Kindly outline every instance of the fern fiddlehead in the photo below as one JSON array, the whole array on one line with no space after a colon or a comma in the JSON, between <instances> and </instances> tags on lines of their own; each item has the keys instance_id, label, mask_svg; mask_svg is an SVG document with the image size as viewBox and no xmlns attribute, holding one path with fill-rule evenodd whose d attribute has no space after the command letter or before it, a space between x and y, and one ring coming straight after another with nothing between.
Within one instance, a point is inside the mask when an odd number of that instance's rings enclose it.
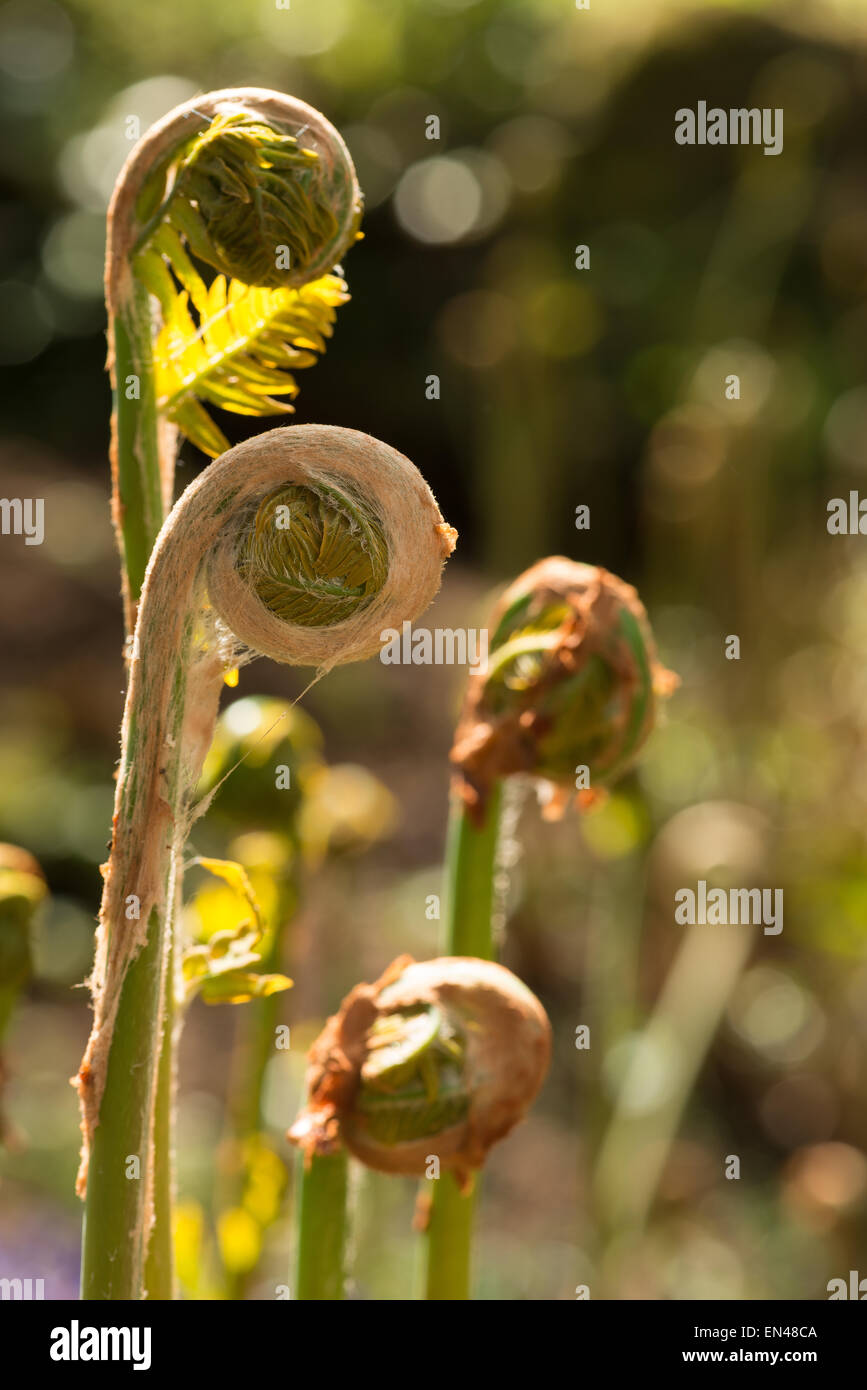
<instances>
[{"instance_id":1,"label":"fern fiddlehead","mask_svg":"<svg viewBox=\"0 0 867 1390\"><path fill-rule=\"evenodd\" d=\"M172 941L186 832L198 812L192 795L212 736L224 671L255 654L322 670L378 652L381 630L417 616L434 596L454 538L416 468L389 447L357 432L319 425L274 430L234 447L187 488L160 534L145 579L133 646L116 795L112 849L106 872L93 977L94 1024L78 1081L82 1107L83 1152L79 1186L86 1194L83 1290L87 1298L141 1297L154 1197L152 1154L157 1073L166 1021L161 1002L172 973ZM124 1165L131 1154L140 1160L141 1181L127 1181ZM353 582L376 555L376 579L364 586ZM280 499L290 495L288 525L281 527ZM273 525L276 536L265 545L262 529ZM368 529L346 522L364 513ZM285 590L292 590L291 616L287 616ZM329 593L323 620L322 591Z\"/></svg>"},{"instance_id":2,"label":"fern fiddlehead","mask_svg":"<svg viewBox=\"0 0 867 1390\"><path fill-rule=\"evenodd\" d=\"M251 87L212 92L176 108L148 131L129 156L117 182L107 216L106 293L109 318L109 365L114 393L112 436L113 514L124 564L127 626L130 631L151 548L172 500L177 430L215 457L229 446L201 402L254 416L292 409L274 395L297 393L292 370L309 365L324 348L337 306L346 298L346 286L332 270L358 235L362 202L352 162L340 135L318 111L288 96ZM208 286L197 263L218 271Z\"/></svg>"},{"instance_id":3,"label":"fern fiddlehead","mask_svg":"<svg viewBox=\"0 0 867 1390\"><path fill-rule=\"evenodd\" d=\"M523 573L508 588L490 616L490 653L486 670L471 674L451 754L454 773L446 857L446 951L490 958L495 954L492 926L493 893L503 786L510 777L525 775L545 787L545 814L559 816L572 798L584 805L632 765L654 725L661 700L674 688L678 679L659 664L647 615L635 589L607 571L562 557L547 557ZM437 1300L469 1298L474 1193L462 1193L447 1176L434 1190L428 1229L427 1298Z\"/></svg>"},{"instance_id":4,"label":"fern fiddlehead","mask_svg":"<svg viewBox=\"0 0 867 1390\"><path fill-rule=\"evenodd\" d=\"M306 1104L288 1135L303 1152L307 1171L322 1173L321 1189L311 1183L300 1221L297 1296L302 1299L340 1298L340 1266L322 1252L332 1228L333 1190L347 1151L369 1167L389 1173L439 1178L440 1171L454 1174L461 1191L469 1187L472 1173L483 1165L490 1149L523 1118L543 1082L550 1058L551 1028L540 1002L510 971L492 961L451 956L418 963L406 956L395 960L376 983L354 988L313 1045L309 1055Z\"/></svg>"},{"instance_id":5,"label":"fern fiddlehead","mask_svg":"<svg viewBox=\"0 0 867 1390\"><path fill-rule=\"evenodd\" d=\"M111 433L112 511L121 559L126 633L130 642L148 559L173 497L177 434L183 432L206 453L215 457L229 446L203 403L254 416L291 411L292 406L276 397L297 394L293 371L312 364L325 347L338 305L348 297L341 277L328 273L357 235L361 200L351 160L338 132L317 111L282 94L247 88L214 92L179 107L150 129L132 152L116 184L107 219L106 286L110 372L114 396ZM172 1025L166 1026L154 1125L159 1155L147 1281L158 1297L171 1296L171 1118L174 1077ZM171 993L164 998L163 1015L172 1016ZM172 956L166 974L171 975L177 963Z\"/></svg>"},{"instance_id":6,"label":"fern fiddlehead","mask_svg":"<svg viewBox=\"0 0 867 1390\"><path fill-rule=\"evenodd\" d=\"M485 674L471 676L451 755L461 800L478 822L483 820L487 801L498 780L522 773L549 784L548 814L560 812L577 790L592 794L622 775L634 761L654 725L660 702L678 681L659 664L646 612L634 588L606 570L551 556L526 570L506 591L492 613L490 657ZM586 768L587 788L575 782L579 768Z\"/></svg>"},{"instance_id":7,"label":"fern fiddlehead","mask_svg":"<svg viewBox=\"0 0 867 1390\"><path fill-rule=\"evenodd\" d=\"M278 129L244 109L216 116L202 133L193 136L150 178L139 200L139 217L160 194L160 205L138 240L140 253L160 226L166 224L185 239L192 254L224 273L249 285L296 287L318 277L338 262L357 230L361 212L348 157L325 164L319 151L301 143L295 134ZM315 141L308 119L301 127L303 140ZM333 133L329 130L327 148L333 154ZM285 260L274 254L279 249L286 253ZM202 113L201 102L195 101L195 110ZM221 105L232 98L225 92ZM255 102L261 112L261 96Z\"/></svg>"}]
</instances>

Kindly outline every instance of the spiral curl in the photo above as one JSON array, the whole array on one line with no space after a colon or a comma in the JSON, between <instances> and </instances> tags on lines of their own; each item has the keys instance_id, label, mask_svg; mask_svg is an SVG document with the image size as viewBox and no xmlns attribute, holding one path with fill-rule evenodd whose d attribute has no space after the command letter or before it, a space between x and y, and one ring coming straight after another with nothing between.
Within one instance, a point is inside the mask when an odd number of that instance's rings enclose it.
<instances>
[{"instance_id":1,"label":"spiral curl","mask_svg":"<svg viewBox=\"0 0 867 1390\"><path fill-rule=\"evenodd\" d=\"M388 561L384 536L363 499L347 488L340 493L321 485L316 489L295 485L274 492L259 505L251 529L239 548L239 571L246 577L267 609L284 620L310 626L329 626L361 610L380 592L387 573Z\"/></svg>"},{"instance_id":2,"label":"spiral curl","mask_svg":"<svg viewBox=\"0 0 867 1390\"><path fill-rule=\"evenodd\" d=\"M206 131L189 142L180 154L165 214L187 238L194 254L226 275L260 287L299 286L311 279L311 266L331 269L360 222L361 204L352 186L354 173L344 160L327 168L318 152L304 147L294 135L282 133L243 111L217 117ZM354 222L351 228L342 227L336 212L348 196L356 196ZM279 246L289 251L288 265L278 265L274 251Z\"/></svg>"},{"instance_id":3,"label":"spiral curl","mask_svg":"<svg viewBox=\"0 0 867 1390\"><path fill-rule=\"evenodd\" d=\"M472 675L451 754L458 790L471 814L481 815L497 779L524 772L553 785L547 814L559 815L574 792L577 767L589 768L592 786L577 798L582 805L596 797L596 791L629 768L655 724L659 702L678 685L678 677L660 665L646 612L634 588L606 570L551 556L528 569L507 589L492 613L490 655L486 671Z\"/></svg>"},{"instance_id":4,"label":"spiral curl","mask_svg":"<svg viewBox=\"0 0 867 1390\"><path fill-rule=\"evenodd\" d=\"M166 856L182 847L192 822L204 809L194 801L195 788L212 738L225 670L261 654L282 663L313 666L320 672L379 652L381 631L417 617L438 592L443 564L454 547L456 533L443 520L429 487L409 460L380 441L353 430L311 425L276 429L239 444L210 466L185 490L162 529L147 569L136 628L123 726L111 854L106 870L93 976L94 1026L79 1078L85 1142L98 1117L114 1018L126 969L146 940L151 912L166 910ZM265 540L280 497L291 497L295 523ZM139 900L138 916L130 922L123 907L130 892ZM376 582L350 582L376 565ZM324 575L341 594L322 597ZM299 583L316 564L320 567L308 589ZM274 586L275 553L286 579ZM283 590L293 587L293 606Z\"/></svg>"},{"instance_id":5,"label":"spiral curl","mask_svg":"<svg viewBox=\"0 0 867 1390\"><path fill-rule=\"evenodd\" d=\"M426 1175L433 1155L465 1185L472 1171L482 1166L491 1147L523 1118L543 1082L550 1059L551 1038L549 1021L539 1001L511 972L494 962L466 957L443 957L419 963L404 955L392 963L376 983L356 986L329 1021L309 1053L307 1103L287 1136L309 1156L334 1152L342 1145L367 1166L381 1171L416 1176Z\"/></svg>"},{"instance_id":6,"label":"spiral curl","mask_svg":"<svg viewBox=\"0 0 867 1390\"><path fill-rule=\"evenodd\" d=\"M236 276L249 285L298 287L332 270L357 238L363 202L352 159L339 131L315 108L285 94L251 87L216 90L176 107L146 132L129 156L119 176L109 208L106 265L106 298L110 314L116 312L129 289L131 255L155 218L165 211L189 239L194 253L228 277ZM283 244L291 251L288 267L278 267L275 252Z\"/></svg>"},{"instance_id":7,"label":"spiral curl","mask_svg":"<svg viewBox=\"0 0 867 1390\"><path fill-rule=\"evenodd\" d=\"M429 488L411 463L390 447L360 432L325 426L297 426L274 430L238 445L214 464L187 490L175 511L188 537L192 526L200 527L210 553L205 577L209 599L226 629L246 648L290 664L309 665L321 670L378 654L383 629L420 614L439 589L442 564L454 547L456 532L443 521ZM276 526L276 512L285 489L290 489L290 520L285 530ZM286 617L286 591L297 587L300 603L295 617ZM369 570L369 580L360 584L351 582ZM328 594L329 580L338 593Z\"/></svg>"}]
</instances>

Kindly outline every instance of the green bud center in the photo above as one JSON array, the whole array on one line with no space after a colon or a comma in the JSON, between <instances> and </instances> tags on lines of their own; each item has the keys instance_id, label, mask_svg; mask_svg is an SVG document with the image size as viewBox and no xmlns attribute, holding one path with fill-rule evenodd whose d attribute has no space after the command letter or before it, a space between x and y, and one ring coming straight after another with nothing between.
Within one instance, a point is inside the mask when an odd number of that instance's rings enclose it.
<instances>
[{"instance_id":1,"label":"green bud center","mask_svg":"<svg viewBox=\"0 0 867 1390\"><path fill-rule=\"evenodd\" d=\"M387 1014L376 1021L368 1036L368 1054L361 1071L361 1084L353 1118L377 1142L390 1145L439 1134L463 1120L470 1104L464 1078L465 1049L462 1037L440 1009L433 1005Z\"/></svg>"},{"instance_id":2,"label":"green bud center","mask_svg":"<svg viewBox=\"0 0 867 1390\"><path fill-rule=\"evenodd\" d=\"M324 486L289 485L269 495L260 504L242 542L238 557L238 569L263 603L280 620L305 626L329 626L352 617L364 609L384 586L388 570L388 550L380 524L362 501Z\"/></svg>"}]
</instances>

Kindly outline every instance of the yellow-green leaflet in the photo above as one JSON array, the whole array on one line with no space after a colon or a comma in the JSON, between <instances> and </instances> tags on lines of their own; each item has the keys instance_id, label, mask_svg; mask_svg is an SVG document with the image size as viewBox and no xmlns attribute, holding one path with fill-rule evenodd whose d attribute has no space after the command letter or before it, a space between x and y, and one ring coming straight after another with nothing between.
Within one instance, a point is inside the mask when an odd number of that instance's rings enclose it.
<instances>
[{"instance_id":1,"label":"yellow-green leaflet","mask_svg":"<svg viewBox=\"0 0 867 1390\"><path fill-rule=\"evenodd\" d=\"M294 396L299 390L292 372L315 363L332 331L336 307L348 299L345 283L337 276L327 275L299 289L258 289L218 275L203 296L195 295L202 307L198 323L190 308L191 292L185 289L171 299L153 351L158 409L204 452L215 458L230 446L204 408L203 400L234 413L260 417L278 413L290 413L294 407L274 396Z\"/></svg>"}]
</instances>

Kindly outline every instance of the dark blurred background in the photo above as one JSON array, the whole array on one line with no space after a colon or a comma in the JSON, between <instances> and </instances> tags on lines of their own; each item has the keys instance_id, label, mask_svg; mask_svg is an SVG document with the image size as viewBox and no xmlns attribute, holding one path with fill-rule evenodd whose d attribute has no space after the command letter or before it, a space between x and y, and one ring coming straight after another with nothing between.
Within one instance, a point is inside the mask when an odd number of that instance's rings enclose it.
<instances>
[{"instance_id":1,"label":"dark blurred background","mask_svg":"<svg viewBox=\"0 0 867 1390\"><path fill-rule=\"evenodd\" d=\"M483 1204L478 1288L483 1298L616 1298L825 1298L827 1281L867 1265L867 875L867 566L863 538L827 535L826 504L863 484L867 422L867 12L859 2L707 4L625 0L579 12L568 0L402 0L154 0L130 8L104 0L8 0L0 6L2 494L46 499L45 544L0 538L0 836L37 856L51 890L40 910L33 978L9 1025L4 1103L14 1140L0 1167L0 1273L46 1277L48 1298L74 1292L80 1207L73 1195L78 1113L70 1086L89 1027L86 976L109 822L123 682L118 572L108 514L108 390L101 283L105 205L129 145L127 117L145 126L199 91L240 84L280 88L318 106L345 134L366 196L365 236L344 264L351 294L324 359L301 376L296 418L364 429L402 450L420 467L461 538L429 625L481 626L494 587L552 551L603 565L639 586L665 660L683 679L638 768L596 812L544 824L530 792L514 792L506 843L504 958L540 996L555 1023L555 1066L529 1121L493 1154ZM211 1162L225 1123L226 1078L241 1007L193 1007L183 1044L179 1168L181 1274L188 1297L225 1296L225 1270L243 1273L245 1297L272 1298L288 1267L290 1156L281 1136L299 1103L305 1046L351 984L377 975L395 953L436 954L438 925L424 910L440 883L449 743L463 683L459 669L368 664L332 673L303 702L323 732L322 756L358 791L357 815L309 796L326 829L302 835L298 896L284 964L297 986L279 1002L293 1045L268 1065L263 1201L221 1213ZM417 1273L412 1183L364 1176L356 1194L356 1296L400 1298ZM701 879L785 890L781 935L674 924L673 891ZM675 144L674 111L698 104L784 108L785 151ZM281 832L280 811L231 808L195 827L194 849L223 854L243 831ZM257 661L225 699L297 696L304 675ZM220 416L231 441L268 423ZM181 486L206 462L184 444ZM590 506L590 530L575 530L577 505ZM741 660L725 660L728 635L740 636ZM578 1025L591 1026L590 1050L573 1045ZM574 268L579 244L590 246L590 269ZM740 1157L740 1179L725 1178L727 1155ZM740 400L724 395L730 373L740 376Z\"/></svg>"}]
</instances>

